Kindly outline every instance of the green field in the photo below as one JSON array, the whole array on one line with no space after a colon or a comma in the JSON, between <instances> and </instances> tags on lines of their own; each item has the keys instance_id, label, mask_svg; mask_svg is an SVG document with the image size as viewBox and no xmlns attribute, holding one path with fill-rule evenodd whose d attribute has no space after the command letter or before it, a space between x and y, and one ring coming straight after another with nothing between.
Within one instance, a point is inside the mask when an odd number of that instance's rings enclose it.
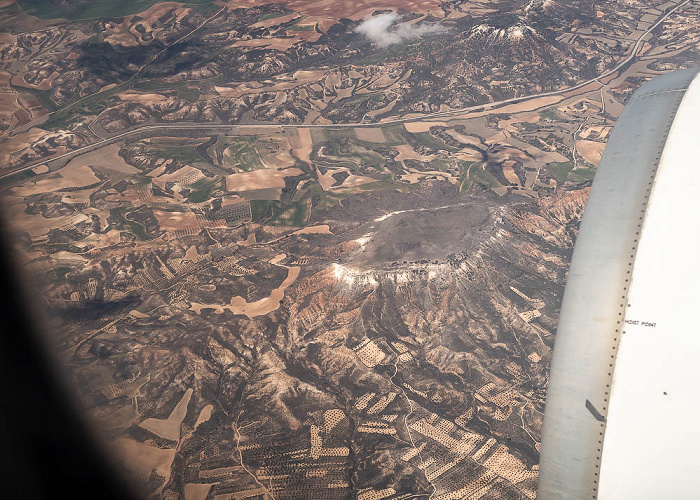
<instances>
[{"instance_id":1,"label":"green field","mask_svg":"<svg viewBox=\"0 0 700 500\"><path fill-rule=\"evenodd\" d=\"M386 145L394 146L404 144L407 142L403 135L408 133L404 125L402 124L393 124L395 125L383 126L381 127L385 140Z\"/></svg>"},{"instance_id":2,"label":"green field","mask_svg":"<svg viewBox=\"0 0 700 500\"><path fill-rule=\"evenodd\" d=\"M286 11L288 12L274 12L266 14L261 15L258 21L263 21L276 18L285 16L291 13L291 11Z\"/></svg>"},{"instance_id":3,"label":"green field","mask_svg":"<svg viewBox=\"0 0 700 500\"><path fill-rule=\"evenodd\" d=\"M552 121L560 121L563 119L562 118L556 110L556 109L549 108L539 112L540 117L544 119L548 119Z\"/></svg>"},{"instance_id":4,"label":"green field","mask_svg":"<svg viewBox=\"0 0 700 500\"><path fill-rule=\"evenodd\" d=\"M437 158L430 161L429 164L432 168L436 170L445 171L449 168L449 164L445 161L441 159Z\"/></svg>"},{"instance_id":5,"label":"green field","mask_svg":"<svg viewBox=\"0 0 700 500\"><path fill-rule=\"evenodd\" d=\"M311 201L307 198L284 205L277 201L255 200L251 200L252 217L253 221L262 222L271 225L301 227L308 222L311 214Z\"/></svg>"},{"instance_id":6,"label":"green field","mask_svg":"<svg viewBox=\"0 0 700 500\"><path fill-rule=\"evenodd\" d=\"M170 158L189 164L200 162L208 163L196 150L194 146L171 146L173 147L153 148L154 149L149 148L149 153L160 158Z\"/></svg>"},{"instance_id":7,"label":"green field","mask_svg":"<svg viewBox=\"0 0 700 500\"><path fill-rule=\"evenodd\" d=\"M484 169L483 166L479 166L479 167L471 169L470 173L470 177L473 181L486 186L490 188L499 187L501 186L500 182L489 172Z\"/></svg>"},{"instance_id":8,"label":"green field","mask_svg":"<svg viewBox=\"0 0 700 500\"><path fill-rule=\"evenodd\" d=\"M358 186L359 189L363 191L395 190L402 193L407 193L411 192L411 188L410 184L396 183L389 180L379 180L377 181L368 183Z\"/></svg>"},{"instance_id":9,"label":"green field","mask_svg":"<svg viewBox=\"0 0 700 500\"><path fill-rule=\"evenodd\" d=\"M236 171L251 171L265 168L258 147L260 140L255 136L241 136L239 137L220 137L216 144L210 149L210 153L214 158L214 154L211 149L220 147L222 141L228 144L227 151L230 156L224 158L223 167L229 170L232 166Z\"/></svg>"},{"instance_id":10,"label":"green field","mask_svg":"<svg viewBox=\"0 0 700 500\"><path fill-rule=\"evenodd\" d=\"M580 167L570 173L569 178L570 181L576 184L581 184L587 181L593 180L596 171L594 167Z\"/></svg>"},{"instance_id":11,"label":"green field","mask_svg":"<svg viewBox=\"0 0 700 500\"><path fill-rule=\"evenodd\" d=\"M145 241L152 239L143 225L137 222L127 219L126 216L134 207L122 207L118 208L110 209L110 217L116 219L117 222L112 224L109 229L116 229L130 232L136 236L138 240Z\"/></svg>"},{"instance_id":12,"label":"green field","mask_svg":"<svg viewBox=\"0 0 700 500\"><path fill-rule=\"evenodd\" d=\"M464 171L461 177L459 185L459 191L461 192L466 191L475 184L480 184L489 188L501 187L500 182L489 172L485 170L483 162L473 162L469 164L463 162Z\"/></svg>"},{"instance_id":13,"label":"green field","mask_svg":"<svg viewBox=\"0 0 700 500\"><path fill-rule=\"evenodd\" d=\"M251 205L252 221L257 222L268 217L271 213L269 207L271 203L267 200L250 200Z\"/></svg>"},{"instance_id":14,"label":"green field","mask_svg":"<svg viewBox=\"0 0 700 500\"><path fill-rule=\"evenodd\" d=\"M301 200L312 194L317 197L318 201L316 203L317 210L324 210L340 203L346 196L341 193L330 193L323 190L319 184L313 184L302 191L298 191L293 200Z\"/></svg>"},{"instance_id":15,"label":"green field","mask_svg":"<svg viewBox=\"0 0 700 500\"><path fill-rule=\"evenodd\" d=\"M52 113L49 120L38 126L45 130L51 130L57 128L64 128L70 123L76 120L80 119L80 115L93 115L97 114L106 108L109 104L101 100L111 96L128 88L130 84L126 81L107 90L82 98L77 94L58 110ZM57 109L54 104L52 109Z\"/></svg>"},{"instance_id":16,"label":"green field","mask_svg":"<svg viewBox=\"0 0 700 500\"><path fill-rule=\"evenodd\" d=\"M12 184L21 182L37 175L31 170L26 170L8 176L0 180L0 186L12 185Z\"/></svg>"},{"instance_id":17,"label":"green field","mask_svg":"<svg viewBox=\"0 0 700 500\"><path fill-rule=\"evenodd\" d=\"M272 225L276 225L300 227L304 226L309 219L311 214L311 202L308 198L300 201L291 203L285 206L281 206L278 202L271 203L271 216L268 223Z\"/></svg>"},{"instance_id":18,"label":"green field","mask_svg":"<svg viewBox=\"0 0 700 500\"><path fill-rule=\"evenodd\" d=\"M199 99L200 95L199 91L195 89L189 88L182 88L177 91L177 98L184 99L190 102L195 102Z\"/></svg>"},{"instance_id":19,"label":"green field","mask_svg":"<svg viewBox=\"0 0 700 500\"><path fill-rule=\"evenodd\" d=\"M575 184L580 184L593 179L596 171L595 167L585 162L575 170L573 170L574 164L570 161L566 162L549 163L544 167L560 185L564 184L567 180Z\"/></svg>"},{"instance_id":20,"label":"green field","mask_svg":"<svg viewBox=\"0 0 700 500\"><path fill-rule=\"evenodd\" d=\"M565 162L560 162L548 163L545 167L548 172L553 176L559 185L565 183L570 173L573 168L573 162L569 161Z\"/></svg>"},{"instance_id":21,"label":"green field","mask_svg":"<svg viewBox=\"0 0 700 500\"><path fill-rule=\"evenodd\" d=\"M351 167L349 163L358 167L363 164L367 164L377 169L381 169L385 163L385 159L377 153L369 149L365 148L362 144L369 144L360 142L356 139L348 139L347 151L341 151L340 144L331 138L330 142L325 143L323 158L329 164L336 164ZM351 129L349 132L355 133Z\"/></svg>"},{"instance_id":22,"label":"green field","mask_svg":"<svg viewBox=\"0 0 700 500\"><path fill-rule=\"evenodd\" d=\"M17 0L24 12L43 19L65 18L71 20L86 19L104 17L121 17L142 12L161 0L71 0L60 2L45 0ZM199 6L212 4L212 0L188 0L184 2L178 2L188 6Z\"/></svg>"},{"instance_id":23,"label":"green field","mask_svg":"<svg viewBox=\"0 0 700 500\"><path fill-rule=\"evenodd\" d=\"M204 178L199 180L190 186L192 190L188 196L188 201L195 203L201 203L211 198L211 195L214 190L222 184L220 180Z\"/></svg>"},{"instance_id":24,"label":"green field","mask_svg":"<svg viewBox=\"0 0 700 500\"><path fill-rule=\"evenodd\" d=\"M159 92L157 91L186 90L193 86L197 86L203 83L217 83L223 81L223 75L217 75L213 77L194 80L186 80L175 82L163 82L156 79L150 79L145 76L145 72L142 72L139 76L139 80L131 83L132 87L134 90Z\"/></svg>"},{"instance_id":25,"label":"green field","mask_svg":"<svg viewBox=\"0 0 700 500\"><path fill-rule=\"evenodd\" d=\"M371 94L358 95L342 99L340 103L340 107L347 110L346 112L357 112L363 106L366 108L362 111L371 111L370 102L381 103L384 97L381 92L378 91Z\"/></svg>"},{"instance_id":26,"label":"green field","mask_svg":"<svg viewBox=\"0 0 700 500\"><path fill-rule=\"evenodd\" d=\"M460 193L469 188L471 184L469 180L469 169L477 162L462 162L463 170L458 185L458 190Z\"/></svg>"},{"instance_id":27,"label":"green field","mask_svg":"<svg viewBox=\"0 0 700 500\"><path fill-rule=\"evenodd\" d=\"M338 128L334 129L330 128L315 128L310 130L311 136L314 143L333 142L342 139L356 139L356 135L353 129L349 128Z\"/></svg>"},{"instance_id":28,"label":"green field","mask_svg":"<svg viewBox=\"0 0 700 500\"><path fill-rule=\"evenodd\" d=\"M419 132L410 134L420 143L430 148L437 150L442 150L454 152L459 151L459 148L452 147L447 145L441 140L435 137L428 132Z\"/></svg>"},{"instance_id":29,"label":"green field","mask_svg":"<svg viewBox=\"0 0 700 500\"><path fill-rule=\"evenodd\" d=\"M50 111L54 111L57 107L55 103L51 100L51 96L52 90L41 90L15 86L13 85L12 87L19 92L23 92L31 94L40 102L43 107Z\"/></svg>"}]
</instances>

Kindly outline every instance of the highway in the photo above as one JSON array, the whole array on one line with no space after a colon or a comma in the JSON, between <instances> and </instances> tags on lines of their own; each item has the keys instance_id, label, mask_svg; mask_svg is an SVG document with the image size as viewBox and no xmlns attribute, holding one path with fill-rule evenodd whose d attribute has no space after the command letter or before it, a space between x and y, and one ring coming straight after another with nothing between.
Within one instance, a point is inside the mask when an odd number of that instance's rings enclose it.
<instances>
[{"instance_id":1,"label":"highway","mask_svg":"<svg viewBox=\"0 0 700 500\"><path fill-rule=\"evenodd\" d=\"M555 96L578 90L592 83L597 83L603 86L598 80L602 79L614 74L635 58L645 38L649 34L672 14L693 0L685 0L666 12L642 34L638 38L627 56L614 67L600 75L570 87L531 95L506 99L443 112L436 112L408 118L399 118L373 123L302 124L277 124L273 123L255 124L221 124L191 123L147 125L126 131L54 157L31 164L0 175L1 180L58 160L77 156L88 151L94 150L131 136L150 131L164 131L181 129L188 130L196 129L203 130L227 130L231 131L238 127L251 128L275 128L279 129L290 128L349 128L376 127L410 122L430 120L458 115L475 111L490 110L506 105L524 102L542 97Z\"/></svg>"}]
</instances>

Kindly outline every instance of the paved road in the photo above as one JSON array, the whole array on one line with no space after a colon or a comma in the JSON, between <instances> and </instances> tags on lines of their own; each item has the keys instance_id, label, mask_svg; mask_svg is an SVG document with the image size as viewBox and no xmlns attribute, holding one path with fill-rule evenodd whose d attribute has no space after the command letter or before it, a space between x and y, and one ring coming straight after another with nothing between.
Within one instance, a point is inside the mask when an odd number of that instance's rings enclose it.
<instances>
[{"instance_id":1,"label":"paved road","mask_svg":"<svg viewBox=\"0 0 700 500\"><path fill-rule=\"evenodd\" d=\"M607 77L615 73L635 58L646 36L676 11L693 1L685 0L666 12L637 39L628 56L611 69L596 77L573 86L557 90L466 107L445 112L437 112L409 118L399 118L378 123L343 123L327 125L311 124L297 124L291 125L271 124L208 124L196 123L167 125L169 124L148 125L127 131L66 153L0 175L0 179L4 179L54 161L79 155L83 153L112 143L124 138L144 132L161 130L165 131L181 129L188 130L196 129L203 130L231 130L242 127L248 128L253 127L282 129L286 127L299 128L351 128L384 126L394 124L421 121L467 113L472 111L498 108L504 105L523 102L543 97L559 95L580 89L599 80Z\"/></svg>"}]
</instances>

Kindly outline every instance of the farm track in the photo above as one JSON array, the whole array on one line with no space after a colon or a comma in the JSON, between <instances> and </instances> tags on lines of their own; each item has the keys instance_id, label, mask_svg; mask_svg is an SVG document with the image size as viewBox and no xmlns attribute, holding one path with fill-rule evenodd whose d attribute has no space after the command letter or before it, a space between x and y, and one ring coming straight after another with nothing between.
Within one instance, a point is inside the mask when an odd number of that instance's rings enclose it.
<instances>
[{"instance_id":1,"label":"farm track","mask_svg":"<svg viewBox=\"0 0 700 500\"><path fill-rule=\"evenodd\" d=\"M614 74L635 59L644 40L647 36L671 15L693 1L685 0L663 14L642 34L638 37L628 56L611 69L595 77L570 87L531 95L506 99L443 112L430 113L419 116L392 119L376 123L299 124L292 125L271 123L249 124L215 124L193 123L168 125L164 124L141 126L95 142L69 152L22 167L13 170L0 175L0 180L7 179L13 176L56 161L77 156L83 153L97 149L128 137L150 131L189 130L197 129L202 130L219 130L232 132L239 128L266 128L273 129L296 128L324 128L328 129L351 128L374 128L397 124L430 120L461 115L477 111L481 112L496 113L501 106L521 103L544 97L557 96L579 90L593 83L597 83L602 86L595 91L599 91L606 86L598 81Z\"/></svg>"}]
</instances>

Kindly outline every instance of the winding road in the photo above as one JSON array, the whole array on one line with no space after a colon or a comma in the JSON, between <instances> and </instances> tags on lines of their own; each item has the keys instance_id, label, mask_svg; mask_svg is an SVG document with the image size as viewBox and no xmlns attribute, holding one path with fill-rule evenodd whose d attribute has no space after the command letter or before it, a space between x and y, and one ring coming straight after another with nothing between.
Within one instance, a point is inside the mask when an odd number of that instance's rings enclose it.
<instances>
[{"instance_id":1,"label":"winding road","mask_svg":"<svg viewBox=\"0 0 700 500\"><path fill-rule=\"evenodd\" d=\"M211 124L199 123L146 125L120 133L63 154L28 165L0 175L0 180L5 179L61 159L74 157L86 152L94 150L131 136L151 131L193 130L191 129L232 131L237 128L349 128L378 127L387 125L429 120L477 111L494 110L505 105L524 102L539 98L560 95L580 89L592 83L597 83L604 86L599 80L614 74L634 59L637 55L642 44L647 36L671 15L694 0L685 0L661 15L657 21L638 37L629 54L615 66L602 74L570 87L526 96L512 98L441 112L430 113L419 116L404 118L399 118L373 123L304 124L297 124L289 125L269 123L257 124ZM219 14L219 12L207 21Z\"/></svg>"}]
</instances>

